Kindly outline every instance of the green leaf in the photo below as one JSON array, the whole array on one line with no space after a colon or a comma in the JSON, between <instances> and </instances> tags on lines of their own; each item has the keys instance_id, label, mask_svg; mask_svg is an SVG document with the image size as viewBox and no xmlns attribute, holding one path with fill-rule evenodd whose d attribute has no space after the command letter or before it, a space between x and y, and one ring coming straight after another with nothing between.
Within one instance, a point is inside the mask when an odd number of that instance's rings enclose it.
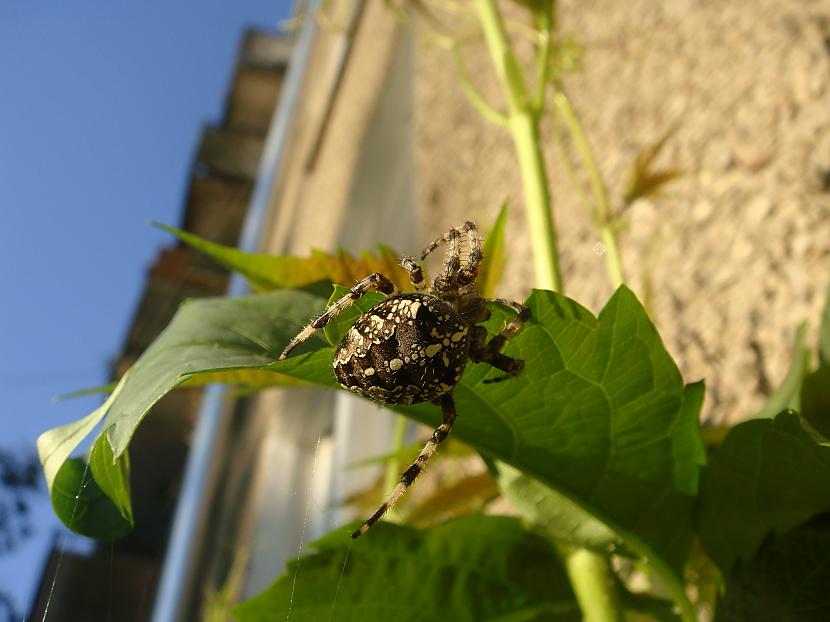
<instances>
[{"instance_id":1,"label":"green leaf","mask_svg":"<svg viewBox=\"0 0 830 622\"><path fill-rule=\"evenodd\" d=\"M161 224L153 223L158 227L172 234L185 243L209 256L221 265L242 275L256 289L263 291L288 288L298 288L321 281L340 283L353 283L373 272L381 272L391 278L399 288L406 289L411 285L405 271L398 264L398 256L387 247L380 245L376 254L366 252L358 259L343 251L334 255L314 250L308 258L245 253L234 247L225 246L208 241L188 232Z\"/></svg>"},{"instance_id":2,"label":"green leaf","mask_svg":"<svg viewBox=\"0 0 830 622\"><path fill-rule=\"evenodd\" d=\"M763 540L770 534L780 535L820 513L830 510L830 448L818 445L802 427L800 418L796 413L789 411L780 414L773 420L752 420L736 426L728 435L711 463L704 471L701 486L699 531L702 545L713 560L727 576L737 563L750 564Z\"/></svg>"},{"instance_id":3,"label":"green leaf","mask_svg":"<svg viewBox=\"0 0 830 622\"><path fill-rule=\"evenodd\" d=\"M74 532L97 539L109 540L121 537L131 530L132 522L116 507L108 496L98 485L87 461L81 458L72 458L64 462L53 479L50 490L53 509L61 521Z\"/></svg>"},{"instance_id":4,"label":"green leaf","mask_svg":"<svg viewBox=\"0 0 830 622\"><path fill-rule=\"evenodd\" d=\"M93 478L101 490L115 506L121 515L128 523L133 524L133 518L131 502L129 472L130 474L129 456L128 452L124 452L119 458L115 458L106 436L102 434L96 440L90 453L89 464Z\"/></svg>"},{"instance_id":5,"label":"green leaf","mask_svg":"<svg viewBox=\"0 0 830 622\"><path fill-rule=\"evenodd\" d=\"M43 469L48 489L51 490L58 473L64 463L72 453L94 429L106 414L116 395L113 392L101 406L85 417L77 421L48 430L39 436L36 443L40 461Z\"/></svg>"},{"instance_id":6,"label":"green leaf","mask_svg":"<svg viewBox=\"0 0 830 622\"><path fill-rule=\"evenodd\" d=\"M129 371L120 384L102 405L86 417L78 421L52 429L40 435L37 441L38 451L53 506L57 515L67 527L81 534L100 539L111 539L125 534L132 527L133 521L129 490L129 464L127 454L115 461L110 447L103 433L98 436L91 452L89 462L80 458L68 459L72 453L94 429L103 418L120 392Z\"/></svg>"},{"instance_id":7,"label":"green leaf","mask_svg":"<svg viewBox=\"0 0 830 622\"><path fill-rule=\"evenodd\" d=\"M534 315L525 330L505 347L506 354L526 360L525 373L509 382L482 384L486 377L499 374L485 365L471 366L455 392L459 418L453 434L474 447L517 468L573 500L611 528L647 557L660 557L676 570L682 566L692 538L691 507L697 491L698 470L705 458L697 420L703 386L693 385L687 392L676 369L648 317L631 292L625 286L616 293L597 319L576 303L553 292L536 291L527 302ZM437 425L437 408L423 405L398 409L431 425ZM488 328L495 333L508 315L495 307Z\"/></svg>"},{"instance_id":8,"label":"green leaf","mask_svg":"<svg viewBox=\"0 0 830 622\"><path fill-rule=\"evenodd\" d=\"M115 457L119 457L126 449L137 426L153 405L167 393L196 374L221 372L243 369L268 369L299 327L324 306L324 300L311 294L295 290L280 290L266 294L234 298L207 298L189 301L182 305L167 328L142 355L131 369L129 380L118 385L120 390L109 406L104 424ZM317 349L313 354L301 354L326 343L316 335L297 350L300 354L280 364L276 371L328 386L336 385L331 370L332 348Z\"/></svg>"},{"instance_id":9,"label":"green leaf","mask_svg":"<svg viewBox=\"0 0 830 622\"><path fill-rule=\"evenodd\" d=\"M679 571L692 539L691 508L697 489L698 471L705 459L698 421L703 395L702 382L684 388L678 372L642 308L630 291L622 287L597 320L579 305L555 293L536 291L528 302L535 317L505 351L526 360L526 373L514 380L492 385L482 384L491 368L471 365L455 393L460 415L453 436L538 478L608 525L617 525L629 540L645 535L653 544L649 556L658 555ZM358 308L343 314L329 325L331 342L338 342L357 316L384 297L375 293L362 297ZM437 409L430 405L394 408L431 426L438 425ZM508 313L495 306L488 326L492 334L503 325ZM677 521L669 526L660 516L665 510ZM337 287L332 299L339 298L347 289ZM476 413L473 420L462 417L464 411ZM648 481L667 490L659 493Z\"/></svg>"},{"instance_id":10,"label":"green leaf","mask_svg":"<svg viewBox=\"0 0 830 622\"><path fill-rule=\"evenodd\" d=\"M489 298L495 297L498 285L502 277L505 260L505 233L507 217L507 208L508 202L506 198L499 211L497 218L485 239L483 250L484 260L479 271L478 284L482 296Z\"/></svg>"},{"instance_id":11,"label":"green leaf","mask_svg":"<svg viewBox=\"0 0 830 622\"><path fill-rule=\"evenodd\" d=\"M684 387L678 371L639 302L625 286L615 294L597 318L575 302L553 292L535 291L527 302L534 316L523 331L504 348L505 353L526 360L526 371L516 379L489 385L482 381L500 373L486 365L470 365L455 392L459 415L454 437L522 471L564 495L616 532L629 548L650 560L668 582L682 566L692 539L691 510L704 457L698 421L703 385ZM125 450L136 427L151 406L167 392L195 374L242 368L268 369L329 387L336 386L330 367L334 349L316 335L285 361L275 361L284 346L325 304L321 298L300 291L277 291L269 294L232 299L204 299L184 304L170 325L139 360L108 409L104 424L116 458ZM405 414L434 427L439 423L439 409L431 404L397 408ZM501 329L510 312L496 304L486 325L491 335ZM364 295L357 307L366 310L382 296Z\"/></svg>"},{"instance_id":12,"label":"green leaf","mask_svg":"<svg viewBox=\"0 0 830 622\"><path fill-rule=\"evenodd\" d=\"M455 520L426 531L385 523L375 525L370 536L351 542L347 530L337 530L310 546L314 552L289 564L286 573L262 593L236 608L233 615L238 622L254 622L290 619L297 622L334 619L344 622L451 620L455 622L573 620L581 619L563 570L549 542L522 529L518 521L512 518L476 516Z\"/></svg>"},{"instance_id":13,"label":"green leaf","mask_svg":"<svg viewBox=\"0 0 830 622\"><path fill-rule=\"evenodd\" d=\"M607 526L564 495L502 462L497 462L495 466L497 480L502 493L528 522L554 540L568 543L576 547L587 548L603 554L614 552L623 544L623 540Z\"/></svg>"},{"instance_id":14,"label":"green leaf","mask_svg":"<svg viewBox=\"0 0 830 622\"><path fill-rule=\"evenodd\" d=\"M780 537L769 537L760 548L756 557L748 566L740 568L727 583L725 593L717 606L715 622L739 622L830 621L830 600L827 589L830 584L830 515L824 514Z\"/></svg>"},{"instance_id":15,"label":"green leaf","mask_svg":"<svg viewBox=\"0 0 830 622\"><path fill-rule=\"evenodd\" d=\"M103 385L76 390L55 396L52 401L58 402L61 401L90 395L105 394L111 394L117 383L114 382Z\"/></svg>"},{"instance_id":16,"label":"green leaf","mask_svg":"<svg viewBox=\"0 0 830 622\"><path fill-rule=\"evenodd\" d=\"M805 345L805 339L807 327L806 322L802 322L797 328L791 363L787 373L779 386L768 399L760 411L756 413L755 418L772 418L787 408L794 408L798 406L799 394L805 374L808 369L810 358L810 351Z\"/></svg>"}]
</instances>

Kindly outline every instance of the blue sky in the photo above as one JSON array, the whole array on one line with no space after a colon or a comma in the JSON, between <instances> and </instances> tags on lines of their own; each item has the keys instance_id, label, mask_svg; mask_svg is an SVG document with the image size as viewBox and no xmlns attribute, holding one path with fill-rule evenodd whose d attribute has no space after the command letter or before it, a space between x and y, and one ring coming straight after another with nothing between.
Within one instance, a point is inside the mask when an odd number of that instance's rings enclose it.
<instances>
[{"instance_id":1,"label":"blue sky","mask_svg":"<svg viewBox=\"0 0 830 622\"><path fill-rule=\"evenodd\" d=\"M150 220L179 224L193 154L203 125L220 120L241 36L247 26L273 31L290 14L291 0L181 1L146 0L140 3L62 2L45 0L37 2L0 2L0 251L8 292L0 309L0 396L1 448L32 452L38 433L84 415L99 402L94 398L52 403L53 395L105 382L108 367L123 341L148 268L160 247L171 241L146 223ZM12 554L0 556L0 591L13 592L20 610L27 609L30 588L39 575L55 524L44 492L35 509L35 534Z\"/></svg>"}]
</instances>

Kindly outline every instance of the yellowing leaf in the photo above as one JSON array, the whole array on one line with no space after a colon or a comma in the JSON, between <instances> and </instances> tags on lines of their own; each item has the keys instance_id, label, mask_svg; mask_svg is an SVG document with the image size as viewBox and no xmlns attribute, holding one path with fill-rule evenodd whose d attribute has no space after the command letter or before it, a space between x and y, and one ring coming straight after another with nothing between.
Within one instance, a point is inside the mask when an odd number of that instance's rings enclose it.
<instances>
[{"instance_id":1,"label":"yellowing leaf","mask_svg":"<svg viewBox=\"0 0 830 622\"><path fill-rule=\"evenodd\" d=\"M299 288L322 281L333 283L351 284L374 272L380 272L390 278L401 290L412 289L406 273L398 264L398 257L392 250L380 244L376 253L364 252L358 258L342 250L334 255L314 249L309 257L283 256L247 253L235 248L211 242L183 230L156 223L158 227L172 234L185 243L209 256L223 266L240 274L256 289L262 291L280 289Z\"/></svg>"}]
</instances>

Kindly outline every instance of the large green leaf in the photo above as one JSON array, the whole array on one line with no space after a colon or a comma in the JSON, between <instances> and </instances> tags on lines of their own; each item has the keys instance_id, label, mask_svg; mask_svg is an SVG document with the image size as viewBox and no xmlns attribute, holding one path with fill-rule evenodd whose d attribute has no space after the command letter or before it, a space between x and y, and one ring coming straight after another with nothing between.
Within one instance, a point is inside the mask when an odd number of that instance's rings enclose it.
<instances>
[{"instance_id":1,"label":"large green leaf","mask_svg":"<svg viewBox=\"0 0 830 622\"><path fill-rule=\"evenodd\" d=\"M108 410L104 425L116 458L123 453L140 421L161 397L196 374L256 368L266 369L275 361L282 349L308 319L324 307L324 299L297 290L282 290L260 295L234 298L198 299L184 303L169 325L133 366L128 380ZM284 362L274 370L312 382L331 386L335 384L330 368L332 349L323 349L306 356L298 356ZM303 352L326 345L321 336L316 335L297 351Z\"/></svg>"},{"instance_id":2,"label":"large green leaf","mask_svg":"<svg viewBox=\"0 0 830 622\"><path fill-rule=\"evenodd\" d=\"M563 570L549 542L522 529L518 521L512 518L475 516L455 520L424 531L383 522L372 529L372 536L351 541L346 530L336 531L311 545L313 553L289 564L287 573L259 595L239 606L233 614L237 622L260 622L290 619L297 622L335 619L344 622L366 622L448 620L455 622L500 622L580 620L580 615Z\"/></svg>"},{"instance_id":3,"label":"large green leaf","mask_svg":"<svg viewBox=\"0 0 830 622\"><path fill-rule=\"evenodd\" d=\"M656 568L681 568L692 538L691 510L704 453L698 423L702 385L684 386L677 370L641 305L627 288L620 288L598 318L573 301L553 292L536 291L527 302L534 315L523 332L506 346L505 353L525 359L526 373L510 381L484 385L484 379L500 373L485 365L470 365L455 393L459 415L454 435L482 452L512 465L562 494L611 528L631 549L650 559ZM299 291L280 291L262 295L231 299L205 299L185 304L159 339L140 358L108 407L104 425L116 459L124 452L139 421L162 395L196 374L243 368L268 369L326 386L336 386L330 368L333 349L317 334L286 361L275 361L282 348L310 318L325 307L321 298ZM435 427L440 420L439 408L430 404L398 408L402 413ZM491 334L500 329L509 313L496 305L487 326ZM364 310L381 297L375 294L364 296L357 306ZM349 319L343 318L332 327L341 334Z\"/></svg>"},{"instance_id":4,"label":"large green leaf","mask_svg":"<svg viewBox=\"0 0 830 622\"><path fill-rule=\"evenodd\" d=\"M526 360L525 374L506 383L482 384L488 376L499 374L485 365L471 366L455 393L459 416L454 432L460 439L538 479L578 503L649 557L658 557L679 570L688 551L692 537L691 508L697 489L698 470L704 459L698 421L702 387L695 385L686 390L677 370L642 307L630 291L621 287L597 318L576 303L553 292L536 291L527 302L534 316L524 331L504 349L506 353ZM400 409L428 423L437 424L436 410L426 405ZM506 314L499 308L489 324L490 329L502 326Z\"/></svg>"},{"instance_id":5,"label":"large green leaf","mask_svg":"<svg viewBox=\"0 0 830 622\"><path fill-rule=\"evenodd\" d=\"M735 426L702 476L700 503L700 539L706 551L727 576L737 563L749 564L764 539L771 534L781 535L819 513L830 511L830 447L820 446L802 427L800 417L791 410L780 414L773 420L753 420Z\"/></svg>"}]
</instances>

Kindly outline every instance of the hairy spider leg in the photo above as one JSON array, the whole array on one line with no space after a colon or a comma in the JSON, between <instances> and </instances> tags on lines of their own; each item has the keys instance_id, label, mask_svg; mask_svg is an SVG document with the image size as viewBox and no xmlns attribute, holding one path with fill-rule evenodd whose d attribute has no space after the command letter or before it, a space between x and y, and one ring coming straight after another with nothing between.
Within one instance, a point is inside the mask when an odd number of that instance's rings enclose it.
<instances>
[{"instance_id":1,"label":"hairy spider leg","mask_svg":"<svg viewBox=\"0 0 830 622\"><path fill-rule=\"evenodd\" d=\"M426 286L425 279L421 265L411 256L405 256L400 259L400 264L406 271L417 293L424 290Z\"/></svg>"},{"instance_id":2,"label":"hairy spider leg","mask_svg":"<svg viewBox=\"0 0 830 622\"><path fill-rule=\"evenodd\" d=\"M390 295L397 293L397 289L389 279L380 273L373 273L362 280L352 287L350 291L333 304L322 314L314 319L296 336L292 339L280 355L278 360L284 360L295 347L309 338L318 329L323 327L358 299L367 291L373 289L385 294Z\"/></svg>"},{"instance_id":3,"label":"hairy spider leg","mask_svg":"<svg viewBox=\"0 0 830 622\"><path fill-rule=\"evenodd\" d=\"M458 227L451 228L448 232L434 241L424 249L421 256L421 260L424 260L432 252L442 244L448 242L452 238L458 239L461 234L467 235L471 232L475 232L476 237L478 237L478 228L476 224L470 221L466 221L464 224Z\"/></svg>"},{"instance_id":4,"label":"hairy spider leg","mask_svg":"<svg viewBox=\"0 0 830 622\"><path fill-rule=\"evenodd\" d=\"M461 269L459 273L459 282L461 286L465 286L469 284L474 283L478 275L478 270L483 258L482 252L481 237L475 224L468 221L463 227L467 236L469 247L469 252L466 263Z\"/></svg>"},{"instance_id":5,"label":"hairy spider leg","mask_svg":"<svg viewBox=\"0 0 830 622\"><path fill-rule=\"evenodd\" d=\"M472 336L470 356L474 362L484 362L506 373L507 375L485 380L485 383L499 382L520 374L524 368L524 361L507 356L499 352L506 342L520 331L531 316L531 312L529 308L517 302L505 299L493 299L489 301L507 306L517 314L515 318L506 324L500 333L494 337L485 346L486 330L482 327L476 326Z\"/></svg>"},{"instance_id":6,"label":"hairy spider leg","mask_svg":"<svg viewBox=\"0 0 830 622\"><path fill-rule=\"evenodd\" d=\"M448 258L445 264L443 275L436 277L433 283L433 289L439 291L448 291L456 287L456 279L460 280L459 285L466 285L476 278L466 281L458 278L461 267L459 239L464 235L470 246L470 256L475 252L476 269L481 257L480 240L477 225L467 220L463 225L451 229L445 234L426 247L422 253L421 259L424 260L428 255L442 244L447 243L449 247ZM466 267L469 268L473 265L468 256Z\"/></svg>"},{"instance_id":7,"label":"hairy spider leg","mask_svg":"<svg viewBox=\"0 0 830 622\"><path fill-rule=\"evenodd\" d=\"M460 247L459 243L460 233L459 229L455 228L450 230L442 240L446 240L448 247L447 258L444 264L443 273L438 275L433 281L431 291L436 293L453 291L456 287L456 277L461 264L460 259Z\"/></svg>"},{"instance_id":8,"label":"hairy spider leg","mask_svg":"<svg viewBox=\"0 0 830 622\"><path fill-rule=\"evenodd\" d=\"M434 432L416 459L403 474L400 481L387 499L372 516L367 519L361 526L351 534L352 539L356 539L365 533L394 505L407 489L423 471L427 463L438 448L451 432L456 418L456 408L451 393L447 393L435 401L442 407L443 422Z\"/></svg>"}]
</instances>

